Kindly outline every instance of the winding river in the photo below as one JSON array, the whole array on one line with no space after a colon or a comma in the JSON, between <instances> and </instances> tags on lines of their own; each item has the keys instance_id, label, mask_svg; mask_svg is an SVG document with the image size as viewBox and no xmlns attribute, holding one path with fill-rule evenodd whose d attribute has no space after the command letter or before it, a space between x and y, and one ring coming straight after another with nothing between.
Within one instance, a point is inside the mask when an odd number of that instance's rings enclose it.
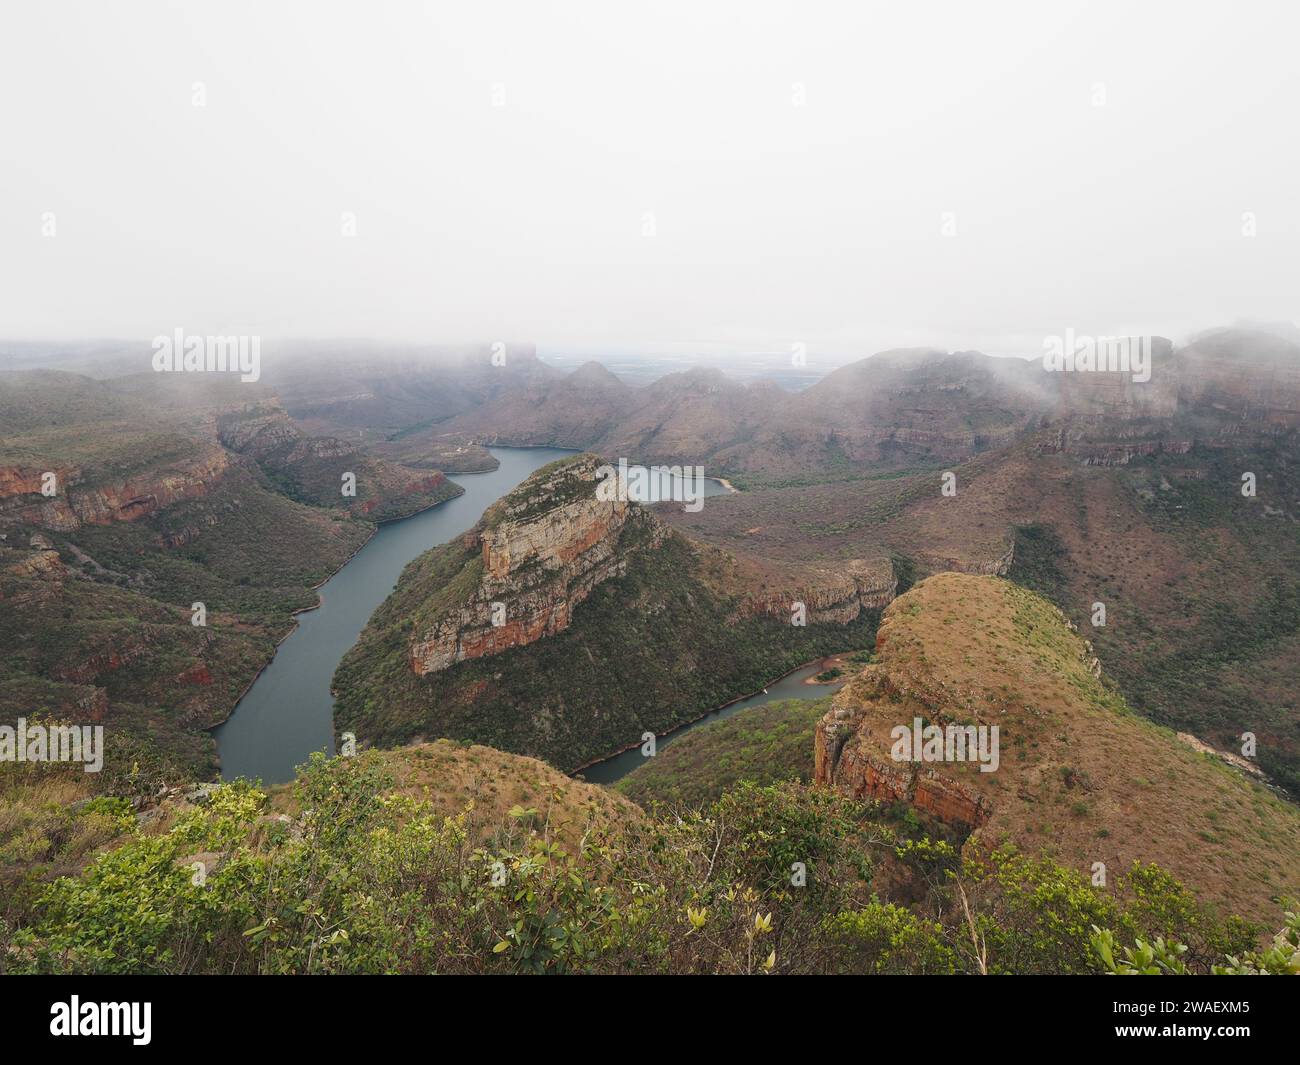
<instances>
[{"instance_id":1,"label":"winding river","mask_svg":"<svg viewBox=\"0 0 1300 1065\"><path fill-rule=\"evenodd\" d=\"M489 505L506 494L541 466L574 452L565 449L491 447L499 468L489 473L455 475L454 480L465 488L464 494L407 518L384 525L339 571L318 589L320 606L297 615L297 627L279 646L272 660L241 699L226 722L214 729L224 779L259 778L267 785L292 780L295 768L317 751L335 754L332 720L333 700L329 687L340 659L353 646L375 609L387 598L406 564L420 554L472 528ZM729 489L716 480L705 480L703 495L725 494Z\"/></svg>"},{"instance_id":2,"label":"winding river","mask_svg":"<svg viewBox=\"0 0 1300 1065\"><path fill-rule=\"evenodd\" d=\"M319 590L320 607L297 615L297 627L280 645L273 659L215 733L223 779L259 778L266 784L282 783L293 778L295 768L316 751L334 754L331 681L340 659L353 646L375 609L387 598L406 564L420 554L470 529L490 504L502 497L541 466L573 452L554 448L490 448L500 465L490 473L456 475L453 479L465 489L464 494L405 519L386 524Z\"/></svg>"}]
</instances>

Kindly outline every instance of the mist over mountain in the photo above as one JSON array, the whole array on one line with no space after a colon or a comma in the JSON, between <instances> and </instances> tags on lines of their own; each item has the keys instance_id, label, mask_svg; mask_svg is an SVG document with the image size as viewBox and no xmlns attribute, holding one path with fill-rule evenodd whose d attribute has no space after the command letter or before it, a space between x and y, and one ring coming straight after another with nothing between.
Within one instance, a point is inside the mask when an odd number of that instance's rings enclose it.
<instances>
[{"instance_id":1,"label":"mist over mountain","mask_svg":"<svg viewBox=\"0 0 1300 1065\"><path fill-rule=\"evenodd\" d=\"M1045 981L1051 976L1300 975L1300 330L1294 273L1300 237L1297 10L1281 0L1212 4L820 2L384 4L49 0L0 13L0 972L56 978L7 986L6 1049L25 1062L61 1041L190 1055L219 1018L266 1017L265 1054L371 1053L430 1014L426 987L408 982L279 982L273 1010L260 983L120 980L193 975L1015 975L1032 981L964 981L939 997L887 978L869 989L899 1054L920 1052L930 1031L973 1032L998 1048L1227 1041L1255 1060L1268 1034L1295 1043L1286 982Z\"/></svg>"}]
</instances>

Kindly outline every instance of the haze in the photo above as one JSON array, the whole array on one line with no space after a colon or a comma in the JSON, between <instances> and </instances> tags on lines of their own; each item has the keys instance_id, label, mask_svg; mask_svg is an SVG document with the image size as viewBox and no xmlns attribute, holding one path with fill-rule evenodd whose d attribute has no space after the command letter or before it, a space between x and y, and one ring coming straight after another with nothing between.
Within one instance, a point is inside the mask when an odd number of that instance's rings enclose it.
<instances>
[{"instance_id":1,"label":"haze","mask_svg":"<svg viewBox=\"0 0 1300 1065\"><path fill-rule=\"evenodd\" d=\"M1297 316L1294 266L1300 222L1295 9L1283 4L1001 4L996 15L964 5L834 4L224 3L9 4L0 24L0 338L148 337L170 331L434 341L527 339L548 350L784 350L797 343L831 361L904 343L977 348L999 354L1039 354L1045 333L1179 333L1240 318L1287 319Z\"/></svg>"}]
</instances>

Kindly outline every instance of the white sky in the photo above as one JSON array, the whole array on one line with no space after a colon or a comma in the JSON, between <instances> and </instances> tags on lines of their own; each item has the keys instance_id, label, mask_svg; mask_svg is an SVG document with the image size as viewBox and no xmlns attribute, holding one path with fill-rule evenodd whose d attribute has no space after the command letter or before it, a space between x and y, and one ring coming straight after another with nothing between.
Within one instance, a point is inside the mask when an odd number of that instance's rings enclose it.
<instances>
[{"instance_id":1,"label":"white sky","mask_svg":"<svg viewBox=\"0 0 1300 1065\"><path fill-rule=\"evenodd\" d=\"M0 16L0 336L11 338L148 337L172 331L444 341L507 338L585 349L667 346L864 353L904 342L1038 354L1045 333L1183 332L1239 318L1298 318L1297 253L1300 242L1300 67L1295 58L1300 6L1293 3L739 3L356 2L78 3L6 3ZM356 212L357 236L339 234L344 211ZM207 107L192 106L193 82L205 83ZM956 236L940 235L945 211L956 213ZM1241 235L1246 211L1256 214L1258 236ZM57 236L42 236L43 212L54 212ZM655 236L642 236L644 213L654 212Z\"/></svg>"}]
</instances>

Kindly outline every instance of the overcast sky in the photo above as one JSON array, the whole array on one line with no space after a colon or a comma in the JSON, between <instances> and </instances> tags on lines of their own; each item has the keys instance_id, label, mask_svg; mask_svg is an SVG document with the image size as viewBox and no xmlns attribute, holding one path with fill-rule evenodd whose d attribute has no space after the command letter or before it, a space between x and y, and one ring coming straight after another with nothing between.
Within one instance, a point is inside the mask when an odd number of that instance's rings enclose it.
<instances>
[{"instance_id":1,"label":"overcast sky","mask_svg":"<svg viewBox=\"0 0 1300 1065\"><path fill-rule=\"evenodd\" d=\"M788 348L861 354L903 342L1039 354L1045 333L1184 332L1233 320L1299 318L1300 136L1299 8L1293 3L762 3L326 2L74 2L6 3L0 18L0 338L149 337L175 329L273 336L536 340L543 348Z\"/></svg>"}]
</instances>

